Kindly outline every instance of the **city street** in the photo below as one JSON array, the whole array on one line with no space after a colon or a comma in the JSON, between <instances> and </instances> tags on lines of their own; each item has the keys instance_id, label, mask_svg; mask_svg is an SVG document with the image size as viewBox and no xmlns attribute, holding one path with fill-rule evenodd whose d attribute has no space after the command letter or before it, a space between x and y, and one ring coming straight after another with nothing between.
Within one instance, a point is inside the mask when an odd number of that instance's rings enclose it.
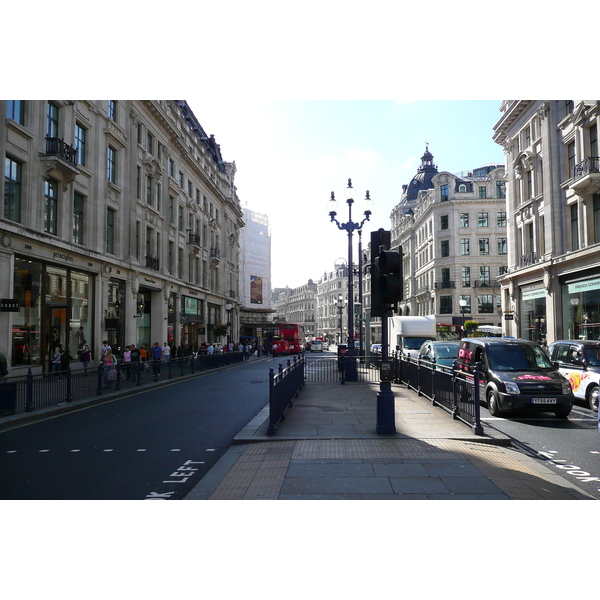
<instances>
[{"instance_id":1,"label":"city street","mask_svg":"<svg viewBox=\"0 0 600 600\"><path fill-rule=\"evenodd\" d=\"M545 465L587 492L600 500L600 434L598 427L597 414L582 405L576 404L567 419L559 419L549 412L531 416L520 414L492 417L482 403L481 418L485 428L494 428L511 437L513 449L543 461Z\"/></svg>"},{"instance_id":2,"label":"city street","mask_svg":"<svg viewBox=\"0 0 600 600\"><path fill-rule=\"evenodd\" d=\"M210 469L231 445L233 437L268 403L268 371L278 363L270 358L246 363L224 370L93 406L0 433L0 463L1 499L181 499Z\"/></svg>"}]
</instances>

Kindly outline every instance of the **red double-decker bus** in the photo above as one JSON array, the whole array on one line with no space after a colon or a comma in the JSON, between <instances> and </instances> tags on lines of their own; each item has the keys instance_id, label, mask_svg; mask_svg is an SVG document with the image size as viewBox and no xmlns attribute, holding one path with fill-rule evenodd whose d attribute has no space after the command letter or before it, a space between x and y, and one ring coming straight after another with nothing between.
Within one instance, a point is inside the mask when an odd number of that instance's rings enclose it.
<instances>
[{"instance_id":1,"label":"red double-decker bus","mask_svg":"<svg viewBox=\"0 0 600 600\"><path fill-rule=\"evenodd\" d=\"M279 329L275 331L273 336L271 346L276 345L277 347L276 354L299 354L302 350L301 345L301 341L299 337L299 328L298 324L282 323L276 326Z\"/></svg>"}]
</instances>

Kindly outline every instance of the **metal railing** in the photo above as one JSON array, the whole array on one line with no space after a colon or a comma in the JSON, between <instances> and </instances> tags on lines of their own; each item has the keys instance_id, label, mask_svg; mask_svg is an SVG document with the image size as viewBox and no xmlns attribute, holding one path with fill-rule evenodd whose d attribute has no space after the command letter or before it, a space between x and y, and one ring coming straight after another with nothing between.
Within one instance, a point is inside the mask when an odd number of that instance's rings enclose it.
<instances>
[{"instance_id":1,"label":"metal railing","mask_svg":"<svg viewBox=\"0 0 600 600\"><path fill-rule=\"evenodd\" d=\"M402 384L431 400L432 404L447 410L452 416L470 426L476 435L484 435L480 417L480 403L479 372L476 368L474 374L467 374L457 370L456 364L451 368L403 356L395 353L388 359L391 381ZM339 357L329 357L307 361L305 369L305 383L345 383L345 373L348 360L355 360L359 382L380 383L382 356L358 356L353 359L343 355Z\"/></svg>"},{"instance_id":2,"label":"metal railing","mask_svg":"<svg viewBox=\"0 0 600 600\"><path fill-rule=\"evenodd\" d=\"M584 161L574 166L572 170L572 177L575 181L591 173L600 173L600 157L587 157Z\"/></svg>"},{"instance_id":3,"label":"metal railing","mask_svg":"<svg viewBox=\"0 0 600 600\"><path fill-rule=\"evenodd\" d=\"M75 167L77 160L77 150L67 144L61 139L54 137L46 137L46 155L54 155L63 159Z\"/></svg>"},{"instance_id":4,"label":"metal railing","mask_svg":"<svg viewBox=\"0 0 600 600\"><path fill-rule=\"evenodd\" d=\"M242 362L245 358L244 352L228 352L219 354L176 357L166 360L155 360L118 364L113 368L97 367L74 371L70 369L47 374L33 375L30 367L26 375L11 378L0 384L0 416L33 411L38 409L102 395L111 391L132 390L144 386L152 386L155 382L193 375L207 370Z\"/></svg>"},{"instance_id":5,"label":"metal railing","mask_svg":"<svg viewBox=\"0 0 600 600\"><path fill-rule=\"evenodd\" d=\"M267 431L267 436L275 436L277 424L281 421L285 419L285 413L289 407L293 406L293 400L304 385L305 379L305 357L301 355L292 359L288 359L286 369L280 362L277 374L272 367L269 373L269 423Z\"/></svg>"}]
</instances>

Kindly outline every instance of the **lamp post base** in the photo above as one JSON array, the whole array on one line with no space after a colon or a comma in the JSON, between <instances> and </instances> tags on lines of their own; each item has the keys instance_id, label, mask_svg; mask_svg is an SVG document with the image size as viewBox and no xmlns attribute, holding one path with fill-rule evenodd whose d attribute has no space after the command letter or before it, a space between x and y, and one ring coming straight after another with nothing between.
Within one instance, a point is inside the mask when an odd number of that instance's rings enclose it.
<instances>
[{"instance_id":1,"label":"lamp post base","mask_svg":"<svg viewBox=\"0 0 600 600\"><path fill-rule=\"evenodd\" d=\"M393 391L391 391L391 382L382 381L380 384L380 390L377 395L377 418L376 433L382 435L392 435L396 434L395 417L395 403Z\"/></svg>"}]
</instances>

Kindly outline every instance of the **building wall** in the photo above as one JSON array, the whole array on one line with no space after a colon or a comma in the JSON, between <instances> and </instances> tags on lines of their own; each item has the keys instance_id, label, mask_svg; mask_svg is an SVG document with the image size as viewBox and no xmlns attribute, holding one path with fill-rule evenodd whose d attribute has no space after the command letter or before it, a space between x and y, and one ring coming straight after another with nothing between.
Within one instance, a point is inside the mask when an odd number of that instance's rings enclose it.
<instances>
[{"instance_id":1,"label":"building wall","mask_svg":"<svg viewBox=\"0 0 600 600\"><path fill-rule=\"evenodd\" d=\"M2 298L17 298L21 307L17 313L0 313L0 350L6 350L13 368L44 369L51 346L58 343L75 360L84 338L96 357L103 339L107 339L119 354L127 343L148 345L156 341L189 346L209 340L213 325L229 317L237 320L239 304L239 230L244 224L235 186L235 164L224 162L214 138L206 135L185 101L1 101L0 150L6 165L0 224L0 277L3 287Z\"/></svg>"},{"instance_id":2,"label":"building wall","mask_svg":"<svg viewBox=\"0 0 600 600\"><path fill-rule=\"evenodd\" d=\"M505 148L507 175L507 199L509 218L509 271L501 280L505 325L510 335L545 343L566 338L600 339L600 176L597 135L600 110L600 102L595 100L531 101L507 100L501 104L501 116L495 127L494 140Z\"/></svg>"},{"instance_id":3,"label":"building wall","mask_svg":"<svg viewBox=\"0 0 600 600\"><path fill-rule=\"evenodd\" d=\"M481 324L498 325L501 321L501 299L498 278L507 268L507 244L506 207L503 188L498 185L504 178L504 168L491 165L473 171L464 177L445 172L436 173L431 180L432 188L419 191L417 200L409 206L402 202L391 213L391 247L403 249L404 300L399 303L398 315L435 315L437 324L462 325L463 313L459 301L465 299L464 318L477 320Z\"/></svg>"}]
</instances>

